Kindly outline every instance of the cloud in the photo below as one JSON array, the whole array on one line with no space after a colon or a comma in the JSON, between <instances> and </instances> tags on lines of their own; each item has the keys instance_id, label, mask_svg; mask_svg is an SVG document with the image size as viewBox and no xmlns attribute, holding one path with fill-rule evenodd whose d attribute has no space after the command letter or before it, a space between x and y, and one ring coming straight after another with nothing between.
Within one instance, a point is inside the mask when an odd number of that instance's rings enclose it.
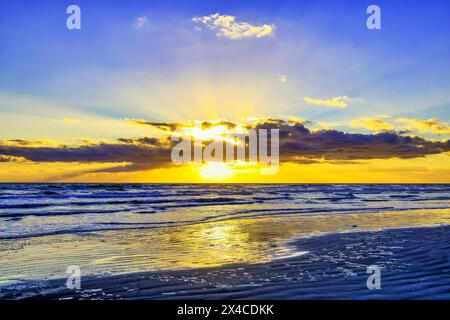
<instances>
[{"instance_id":1,"label":"cloud","mask_svg":"<svg viewBox=\"0 0 450 320\"><path fill-rule=\"evenodd\" d=\"M316 163L353 164L357 161L372 159L385 159L394 158L407 159L423 157L427 155L450 152L450 140L444 141L433 141L418 137L403 136L393 132L385 132L373 134L365 134L347 133L335 130L310 130L307 126L312 122L301 120L267 119L252 119L245 123L237 123L225 120L205 121L198 121L194 124L203 129L209 129L215 126L225 126L231 131L251 128L260 129L279 129L280 143L280 162L285 162L308 164ZM34 141L18 140L13 143L7 141L0 145L0 162L20 162L27 161L45 163L59 162L88 163L117 163L116 167L104 169L99 169L92 172L120 172L139 171L172 166L171 155L173 144L167 137L179 127L193 128L194 123L161 123L142 120L138 121L143 124L163 128L169 135L161 138L151 137L129 138L121 138L112 143L103 142L78 146L68 146L62 145L52 146L36 145Z\"/></svg>"},{"instance_id":2,"label":"cloud","mask_svg":"<svg viewBox=\"0 0 450 320\"><path fill-rule=\"evenodd\" d=\"M144 28L144 27L148 25L148 20L147 16L142 16L137 18L136 18L134 22L134 28L138 30L140 30Z\"/></svg>"},{"instance_id":3,"label":"cloud","mask_svg":"<svg viewBox=\"0 0 450 320\"><path fill-rule=\"evenodd\" d=\"M123 171L133 171L156 168L166 167L171 164L170 158L171 148L169 145L156 147L148 144L134 144L132 140L131 143L101 143L96 145L72 146L46 147L8 146L0 146L0 154L7 157L23 158L23 160L44 163L60 162L75 163L117 163L118 167L114 169L116 172Z\"/></svg>"},{"instance_id":4,"label":"cloud","mask_svg":"<svg viewBox=\"0 0 450 320\"><path fill-rule=\"evenodd\" d=\"M130 144L137 144L153 146L157 146L162 147L160 146L168 145L170 140L168 138L166 141L163 139L156 138L150 137L142 137L140 138L135 139L127 138L119 138L118 141L123 143Z\"/></svg>"},{"instance_id":5,"label":"cloud","mask_svg":"<svg viewBox=\"0 0 450 320\"><path fill-rule=\"evenodd\" d=\"M131 124L140 125L151 126L161 130L171 132L175 131L183 126L183 124L177 123L176 123L154 122L145 120L127 119L125 121Z\"/></svg>"},{"instance_id":6,"label":"cloud","mask_svg":"<svg viewBox=\"0 0 450 320\"><path fill-rule=\"evenodd\" d=\"M163 131L170 132L174 132L180 129L199 127L204 130L210 128L219 126L223 126L228 129L232 129L236 128L237 124L231 121L221 119L212 121L197 121L185 123L169 122L171 123L165 122L155 122L144 120L125 119L126 121L132 124L139 125L144 125L154 127Z\"/></svg>"},{"instance_id":7,"label":"cloud","mask_svg":"<svg viewBox=\"0 0 450 320\"><path fill-rule=\"evenodd\" d=\"M365 117L361 119L352 120L349 124L353 127L362 127L376 132L389 131L393 131L395 130L395 126L388 122L383 119L386 119L390 117L388 116L383 115L385 116L380 116L373 118Z\"/></svg>"},{"instance_id":8,"label":"cloud","mask_svg":"<svg viewBox=\"0 0 450 320\"><path fill-rule=\"evenodd\" d=\"M236 40L247 38L260 38L268 36L274 33L274 25L265 24L257 26L258 25L253 25L247 22L236 22L235 16L227 15L220 15L218 12L207 16L199 17L195 17L191 20L197 24L196 30L202 30L202 27L215 31L218 37L225 37L229 39Z\"/></svg>"},{"instance_id":9,"label":"cloud","mask_svg":"<svg viewBox=\"0 0 450 320\"><path fill-rule=\"evenodd\" d=\"M24 162L28 161L23 157L20 157L5 155L0 155L0 162Z\"/></svg>"},{"instance_id":10,"label":"cloud","mask_svg":"<svg viewBox=\"0 0 450 320\"><path fill-rule=\"evenodd\" d=\"M279 81L283 83L289 82L288 81L288 76L284 74L278 74L277 76Z\"/></svg>"},{"instance_id":11,"label":"cloud","mask_svg":"<svg viewBox=\"0 0 450 320\"><path fill-rule=\"evenodd\" d=\"M450 134L450 126L447 124L442 122L437 119L432 119L424 120L416 119L400 118L395 121L403 125L402 127L404 130L411 131L424 132L436 134Z\"/></svg>"},{"instance_id":12,"label":"cloud","mask_svg":"<svg viewBox=\"0 0 450 320\"><path fill-rule=\"evenodd\" d=\"M398 158L403 159L417 158L432 154L437 154L450 151L450 140L442 142L427 140L423 138L417 137L402 136L393 132L387 132L372 134L367 134L347 133L335 130L322 130L312 131L305 127L306 123L290 123L281 120L259 123L253 128L280 129L280 161L289 162L299 158L303 160L308 159L320 159L328 161L346 160L350 161L357 160L380 159Z\"/></svg>"},{"instance_id":13,"label":"cloud","mask_svg":"<svg viewBox=\"0 0 450 320\"><path fill-rule=\"evenodd\" d=\"M60 145L59 143L53 140L45 139L37 140L33 139L27 140L29 139L0 139L0 146L17 146L38 147L55 147Z\"/></svg>"},{"instance_id":14,"label":"cloud","mask_svg":"<svg viewBox=\"0 0 450 320\"><path fill-rule=\"evenodd\" d=\"M376 132L389 131L398 131L402 133L414 132L418 132L447 135L450 134L450 126L447 124L436 119L429 119L427 120L404 118L391 119L387 114L382 116L378 116L373 118L365 117L361 119L355 119L350 122L350 126L355 127L362 127Z\"/></svg>"},{"instance_id":15,"label":"cloud","mask_svg":"<svg viewBox=\"0 0 450 320\"><path fill-rule=\"evenodd\" d=\"M348 101L352 100L347 96L338 96L330 99L317 99L309 97L305 97L302 99L311 104L320 105L331 107L346 108L348 105Z\"/></svg>"},{"instance_id":16,"label":"cloud","mask_svg":"<svg viewBox=\"0 0 450 320\"><path fill-rule=\"evenodd\" d=\"M228 130L232 130L238 126L238 124L231 121L224 120L220 119L222 120L210 121L201 121L199 124L201 125L202 129L209 129L213 127L222 126L226 127Z\"/></svg>"}]
</instances>

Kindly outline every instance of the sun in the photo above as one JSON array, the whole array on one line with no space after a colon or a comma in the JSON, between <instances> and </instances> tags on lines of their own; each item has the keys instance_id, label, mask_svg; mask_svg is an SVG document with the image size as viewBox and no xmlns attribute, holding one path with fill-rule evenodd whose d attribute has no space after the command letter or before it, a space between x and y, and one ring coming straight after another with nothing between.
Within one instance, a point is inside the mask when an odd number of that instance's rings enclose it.
<instances>
[{"instance_id":1,"label":"sun","mask_svg":"<svg viewBox=\"0 0 450 320\"><path fill-rule=\"evenodd\" d=\"M226 180L232 177L235 171L231 168L225 163L214 162L210 162L203 165L200 169L200 175L204 180L215 181L221 181Z\"/></svg>"}]
</instances>

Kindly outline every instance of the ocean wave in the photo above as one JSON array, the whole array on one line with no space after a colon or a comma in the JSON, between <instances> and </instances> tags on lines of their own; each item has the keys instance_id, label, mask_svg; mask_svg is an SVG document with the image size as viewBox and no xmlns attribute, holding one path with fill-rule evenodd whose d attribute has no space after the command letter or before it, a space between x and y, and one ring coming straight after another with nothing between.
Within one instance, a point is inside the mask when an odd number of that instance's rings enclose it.
<instances>
[{"instance_id":1,"label":"ocean wave","mask_svg":"<svg viewBox=\"0 0 450 320\"><path fill-rule=\"evenodd\" d=\"M346 214L362 214L383 211L399 211L413 209L444 209L450 207L450 185L335 185L263 184L259 185L251 184L198 185L178 184L0 184L0 239L11 236L23 238L60 232L87 232L99 229L99 224L103 224L102 230L108 230L107 226L127 228L131 226L148 227L242 218L253 218L283 215Z\"/></svg>"}]
</instances>

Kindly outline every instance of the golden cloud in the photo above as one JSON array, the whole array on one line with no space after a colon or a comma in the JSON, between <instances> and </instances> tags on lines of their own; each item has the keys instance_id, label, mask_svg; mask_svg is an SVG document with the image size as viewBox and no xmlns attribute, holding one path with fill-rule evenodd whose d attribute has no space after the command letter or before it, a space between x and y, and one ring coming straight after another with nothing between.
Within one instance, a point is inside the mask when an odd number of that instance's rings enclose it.
<instances>
[{"instance_id":1,"label":"golden cloud","mask_svg":"<svg viewBox=\"0 0 450 320\"><path fill-rule=\"evenodd\" d=\"M0 162L25 162L28 160L23 157L21 157L6 155L0 155Z\"/></svg>"},{"instance_id":2,"label":"golden cloud","mask_svg":"<svg viewBox=\"0 0 450 320\"><path fill-rule=\"evenodd\" d=\"M394 125L382 119L386 119L390 117L388 116L380 116L373 118L365 117L361 119L352 120L349 124L353 127L361 127L366 128L370 130L378 132L387 131L394 131L395 129Z\"/></svg>"},{"instance_id":3,"label":"golden cloud","mask_svg":"<svg viewBox=\"0 0 450 320\"><path fill-rule=\"evenodd\" d=\"M327 106L330 107L345 108L348 106L348 102L352 99L347 96L338 96L330 99L319 99L308 97L304 97L303 100L311 104Z\"/></svg>"},{"instance_id":4,"label":"golden cloud","mask_svg":"<svg viewBox=\"0 0 450 320\"><path fill-rule=\"evenodd\" d=\"M430 133L439 134L450 134L450 126L447 124L442 122L437 119L432 119L424 120L416 119L400 118L396 120L399 123L403 124L403 129L410 131L426 132Z\"/></svg>"}]
</instances>

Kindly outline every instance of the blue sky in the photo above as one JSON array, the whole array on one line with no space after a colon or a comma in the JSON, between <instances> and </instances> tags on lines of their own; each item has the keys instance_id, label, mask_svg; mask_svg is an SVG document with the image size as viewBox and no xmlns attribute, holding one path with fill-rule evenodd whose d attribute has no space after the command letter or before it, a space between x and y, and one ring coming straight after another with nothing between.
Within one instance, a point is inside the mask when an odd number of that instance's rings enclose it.
<instances>
[{"instance_id":1,"label":"blue sky","mask_svg":"<svg viewBox=\"0 0 450 320\"><path fill-rule=\"evenodd\" d=\"M448 182L450 139L449 113L450 101L450 1L364 1L360 0L270 1L198 0L160 1L14 0L0 4L0 181L123 181L194 182L203 181L200 168L173 167L167 137L176 128L191 128L193 121L206 121L218 126L224 118L235 127L279 125L284 134L280 145L281 165L279 174L269 179L253 173L252 168L228 168L233 174L229 181L248 182ZM381 9L381 30L370 30L366 27L367 7L376 3ZM73 3L81 8L81 30L68 30L66 8Z\"/></svg>"},{"instance_id":2,"label":"blue sky","mask_svg":"<svg viewBox=\"0 0 450 320\"><path fill-rule=\"evenodd\" d=\"M446 15L450 8L448 1L375 1L382 9L382 31L369 31L366 27L366 9L370 1L87 1L13 1L0 5L0 92L10 104L1 106L2 111L26 112L29 107L37 114L46 114L48 110L13 102L22 98L60 106L74 111L113 119L132 118L149 118L160 121L180 121L175 117L202 118L210 115L202 111L202 100L215 99L213 116L235 118L241 114L225 104L243 100L241 109L246 109L242 116L274 116L280 114L343 125L351 119L381 115L416 118L437 118L448 122L450 70L450 20ZM191 18L216 13L235 16L237 20L257 25L270 24L276 26L273 36L256 39L234 40L218 37L212 32L196 30ZM352 100L348 108L340 109L306 105L303 96L324 99L348 95ZM69 31L65 28L66 8L71 3L81 6L83 30ZM138 17L146 17L148 23L141 31L134 27ZM211 97L196 97L192 92L208 92ZM278 75L287 75L287 83L277 81Z\"/></svg>"}]
</instances>

